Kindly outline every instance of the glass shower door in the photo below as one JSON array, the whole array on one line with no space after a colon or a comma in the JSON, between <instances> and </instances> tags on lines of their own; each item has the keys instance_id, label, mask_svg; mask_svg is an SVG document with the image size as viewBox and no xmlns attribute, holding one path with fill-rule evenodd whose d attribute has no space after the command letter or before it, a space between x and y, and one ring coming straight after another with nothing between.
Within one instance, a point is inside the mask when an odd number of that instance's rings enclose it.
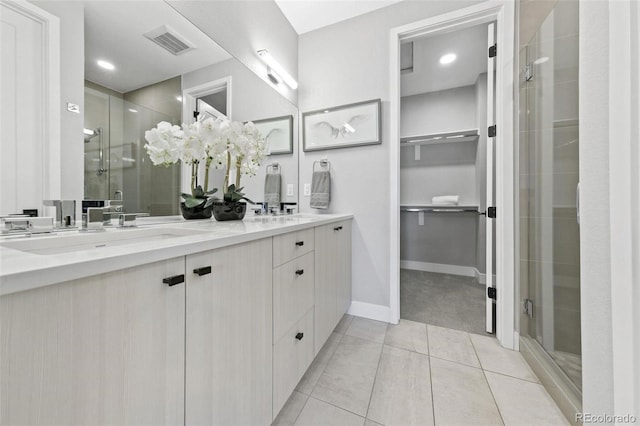
<instances>
[{"instance_id":1,"label":"glass shower door","mask_svg":"<svg viewBox=\"0 0 640 426\"><path fill-rule=\"evenodd\" d=\"M84 145L84 199L110 199L109 192L109 151L110 129L110 95L85 87Z\"/></svg>"},{"instance_id":2,"label":"glass shower door","mask_svg":"<svg viewBox=\"0 0 640 426\"><path fill-rule=\"evenodd\" d=\"M521 131L521 237L523 241L521 264L522 278L528 284L528 295L523 302L528 318L523 323L522 331L538 342L577 388L581 388L580 270L579 227L577 220L576 189L579 181L578 166L578 1L558 2L529 43L520 53L524 56L521 85L521 101L526 112Z\"/></svg>"}]
</instances>

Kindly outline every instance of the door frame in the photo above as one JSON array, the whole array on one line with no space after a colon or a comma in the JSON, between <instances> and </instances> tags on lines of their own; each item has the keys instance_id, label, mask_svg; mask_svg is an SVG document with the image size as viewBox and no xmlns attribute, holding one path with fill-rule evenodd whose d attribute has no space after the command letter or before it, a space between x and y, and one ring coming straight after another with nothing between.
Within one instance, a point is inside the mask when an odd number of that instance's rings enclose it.
<instances>
[{"instance_id":1,"label":"door frame","mask_svg":"<svg viewBox=\"0 0 640 426\"><path fill-rule=\"evenodd\" d=\"M516 174L514 135L514 40L515 28L514 3L509 1L487 1L479 4L394 28L390 32L390 123L389 130L390 152L390 170L389 174L390 188L390 323L399 323L400 312L400 137L400 42L428 35L432 35L495 21L497 25L497 43L495 100L496 104L495 122L498 134L494 139L496 150L496 180L495 205L499 208L496 220L496 274L497 306L496 337L504 347L518 350L519 336L515 326L516 292L515 258L517 252L515 242L515 190Z\"/></svg>"}]
</instances>

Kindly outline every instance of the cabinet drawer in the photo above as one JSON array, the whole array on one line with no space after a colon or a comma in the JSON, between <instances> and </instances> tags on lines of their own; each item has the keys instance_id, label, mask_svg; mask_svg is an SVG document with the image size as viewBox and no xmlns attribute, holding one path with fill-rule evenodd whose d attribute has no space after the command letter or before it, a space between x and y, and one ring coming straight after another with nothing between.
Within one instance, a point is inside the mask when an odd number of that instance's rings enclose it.
<instances>
[{"instance_id":1,"label":"cabinet drawer","mask_svg":"<svg viewBox=\"0 0 640 426\"><path fill-rule=\"evenodd\" d=\"M278 341L284 334L291 327L314 305L314 253L309 253L273 269L273 330L274 342Z\"/></svg>"},{"instance_id":2,"label":"cabinet drawer","mask_svg":"<svg viewBox=\"0 0 640 426\"><path fill-rule=\"evenodd\" d=\"M274 347L273 360L273 418L275 418L291 394L313 360L314 356L313 313L313 309L310 309L299 322L289 329L282 338L278 341Z\"/></svg>"},{"instance_id":3,"label":"cabinet drawer","mask_svg":"<svg viewBox=\"0 0 640 426\"><path fill-rule=\"evenodd\" d=\"M314 250L314 228L293 232L273 237L273 266L275 267Z\"/></svg>"}]
</instances>

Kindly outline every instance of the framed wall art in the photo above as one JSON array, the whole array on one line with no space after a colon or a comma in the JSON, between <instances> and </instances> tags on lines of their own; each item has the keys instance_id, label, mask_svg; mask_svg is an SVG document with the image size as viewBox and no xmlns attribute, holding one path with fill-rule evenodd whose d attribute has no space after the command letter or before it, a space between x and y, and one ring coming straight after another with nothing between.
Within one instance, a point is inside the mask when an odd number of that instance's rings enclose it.
<instances>
[{"instance_id":1,"label":"framed wall art","mask_svg":"<svg viewBox=\"0 0 640 426\"><path fill-rule=\"evenodd\" d=\"M291 115L252 121L254 123L269 145L270 151L270 155L289 154L293 153L293 116Z\"/></svg>"}]
</instances>

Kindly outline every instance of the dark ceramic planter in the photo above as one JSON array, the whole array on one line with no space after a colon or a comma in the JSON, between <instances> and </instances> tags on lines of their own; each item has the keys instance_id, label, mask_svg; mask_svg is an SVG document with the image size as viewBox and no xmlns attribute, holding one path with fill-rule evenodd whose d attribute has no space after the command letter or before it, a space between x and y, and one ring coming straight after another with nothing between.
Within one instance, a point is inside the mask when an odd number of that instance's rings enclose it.
<instances>
[{"instance_id":1,"label":"dark ceramic planter","mask_svg":"<svg viewBox=\"0 0 640 426\"><path fill-rule=\"evenodd\" d=\"M245 202L237 202L217 201L212 204L213 210L213 215L217 221L240 220L244 218L246 211L246 206L247 206Z\"/></svg>"},{"instance_id":2,"label":"dark ceramic planter","mask_svg":"<svg viewBox=\"0 0 640 426\"><path fill-rule=\"evenodd\" d=\"M204 204L194 207L186 207L184 202L181 202L180 206L182 215L186 220L199 219L211 219L213 206L204 207L203 208Z\"/></svg>"}]
</instances>

